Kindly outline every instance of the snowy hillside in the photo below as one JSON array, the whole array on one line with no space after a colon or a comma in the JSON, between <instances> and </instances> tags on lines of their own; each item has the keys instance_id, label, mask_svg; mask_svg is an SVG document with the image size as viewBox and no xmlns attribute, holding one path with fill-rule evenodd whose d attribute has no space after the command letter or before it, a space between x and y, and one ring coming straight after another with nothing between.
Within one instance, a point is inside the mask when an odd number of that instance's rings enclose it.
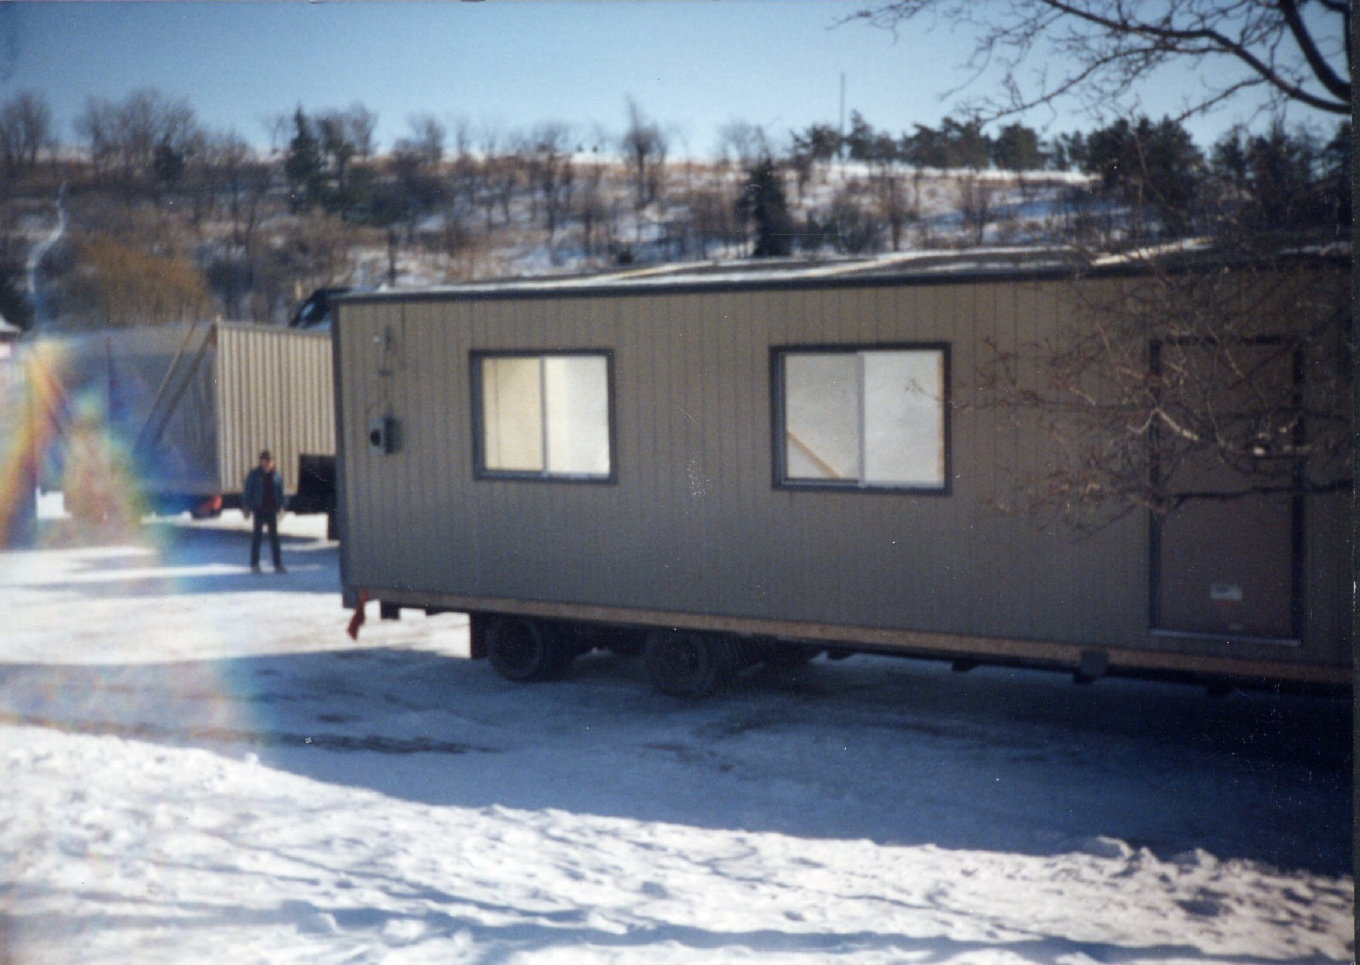
<instances>
[{"instance_id":1,"label":"snowy hillside","mask_svg":"<svg viewBox=\"0 0 1360 965\"><path fill-rule=\"evenodd\" d=\"M6 606L0 649L0 959L8 964L154 962L687 963L691 962L1248 963L1352 960L1352 890L1348 702L1247 692L1212 699L1193 687L1110 680L1080 688L1058 674L990 669L954 675L947 666L868 657L746 676L733 694L694 704L649 693L637 663L607 654L582 658L559 684L514 686L466 659L466 622L456 615L368 623L352 642L338 598L336 549L318 518L285 521L287 576L249 574L241 517L231 512L213 525L158 519L120 540L89 541L55 518L44 521L45 548L0 554Z\"/></svg>"},{"instance_id":2,"label":"snowy hillside","mask_svg":"<svg viewBox=\"0 0 1360 965\"><path fill-rule=\"evenodd\" d=\"M394 158L374 159L371 175L385 183L402 215L294 210L289 185L270 159L257 159L249 193L233 181L206 183L179 202L160 195L112 204L109 187L72 160L61 181L35 180L0 202L0 282L10 261L27 320L50 329L166 323L201 316L283 324L312 290L329 287L420 287L498 278L559 276L676 263L734 262L751 256L754 242L751 218L742 209L746 171L739 164L672 158L657 176L653 197L641 201L626 158L602 153L554 154L549 160L527 155L465 153L404 182ZM814 259L945 252L989 246L1100 244L1117 238L1122 215L1091 192L1092 179L1076 173L921 168L836 161L778 175L788 205L785 238L791 257Z\"/></svg>"},{"instance_id":3,"label":"snowy hillside","mask_svg":"<svg viewBox=\"0 0 1360 965\"><path fill-rule=\"evenodd\" d=\"M567 212L557 232L544 231L534 199L521 191L507 208L503 224L454 250L443 244L450 234L466 234L466 212L440 212L422 220L394 255L385 248L356 246L349 250L343 278L346 284L367 286L391 283L395 269L395 287L418 287L491 278L558 276L647 265L739 261L751 256L751 231L731 211L743 188L740 169L683 160L670 165L667 199L639 208L631 204L625 159L596 156L574 157L577 172L594 170L602 221L596 236L589 235L573 212ZM998 246L1013 248L1069 244L1076 240L1078 221L1088 231L1096 210L1112 224L1124 216L1092 200L1090 176L1068 172L1006 172L899 168L887 173L862 162L839 162L822 167L805 184L786 177L789 213L797 232L791 252L799 257L834 261L847 255L900 257ZM895 201L883 198L885 176L894 185ZM894 217L900 223L895 236L889 223Z\"/></svg>"}]
</instances>

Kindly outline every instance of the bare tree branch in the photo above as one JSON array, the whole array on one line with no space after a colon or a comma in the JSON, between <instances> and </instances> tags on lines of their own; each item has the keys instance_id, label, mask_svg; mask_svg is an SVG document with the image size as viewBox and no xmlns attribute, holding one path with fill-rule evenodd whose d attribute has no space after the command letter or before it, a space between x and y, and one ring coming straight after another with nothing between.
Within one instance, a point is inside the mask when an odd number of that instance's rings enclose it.
<instances>
[{"instance_id":1,"label":"bare tree branch","mask_svg":"<svg viewBox=\"0 0 1360 965\"><path fill-rule=\"evenodd\" d=\"M1326 60L1319 50L1315 41L1300 15L1297 0L1279 0L1281 10L1290 31L1316 77L1338 101L1349 101L1351 90L1350 80L1343 79Z\"/></svg>"},{"instance_id":2,"label":"bare tree branch","mask_svg":"<svg viewBox=\"0 0 1360 965\"><path fill-rule=\"evenodd\" d=\"M1183 116L1206 110L1233 92L1266 85L1281 98L1330 113L1349 114L1351 81L1350 22L1352 4L1347 0L1322 0L1308 18L1299 0L1168 0L1155 4L1130 0L1015 0L1009 3L950 0L890 0L866 7L850 18L895 31L901 24L928 14L941 22L970 24L977 30L970 66L979 74L998 64L1003 74L1000 85L1011 98L1005 105L989 104L986 109L992 118L1020 112L1068 96L1085 96L1098 103L1112 95L1122 95L1158 67L1175 59L1195 63L1210 58L1230 60L1243 68L1243 76L1229 79L1224 91L1209 91L1192 102ZM1022 64L1036 62L1036 86L1029 90L1021 75ZM1053 79L1049 66L1069 63L1067 72ZM1330 31L1338 18L1345 30Z\"/></svg>"},{"instance_id":3,"label":"bare tree branch","mask_svg":"<svg viewBox=\"0 0 1360 965\"><path fill-rule=\"evenodd\" d=\"M1030 477L1016 480L1025 497L1013 509L1043 516L1054 510L1068 522L1090 529L1135 508L1163 516L1194 500L1226 501L1266 495L1301 496L1345 491L1350 484L1353 335L1345 298L1347 273L1339 265L1257 257L1228 269L1192 268L1151 258L1135 278L1074 280L1058 330L1042 344L985 343L978 375L985 407L1008 413L1020 424L1054 442L1058 455Z\"/></svg>"}]
</instances>

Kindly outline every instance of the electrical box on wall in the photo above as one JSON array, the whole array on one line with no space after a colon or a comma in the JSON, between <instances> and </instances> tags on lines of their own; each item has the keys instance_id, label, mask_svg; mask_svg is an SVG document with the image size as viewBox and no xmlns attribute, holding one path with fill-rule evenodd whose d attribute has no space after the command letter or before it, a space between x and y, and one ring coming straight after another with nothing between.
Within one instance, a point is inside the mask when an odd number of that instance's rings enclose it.
<instances>
[{"instance_id":1,"label":"electrical box on wall","mask_svg":"<svg viewBox=\"0 0 1360 965\"><path fill-rule=\"evenodd\" d=\"M391 417L377 417L370 421L368 438L370 449L376 452L385 453L395 452L397 447L397 429L396 420Z\"/></svg>"}]
</instances>

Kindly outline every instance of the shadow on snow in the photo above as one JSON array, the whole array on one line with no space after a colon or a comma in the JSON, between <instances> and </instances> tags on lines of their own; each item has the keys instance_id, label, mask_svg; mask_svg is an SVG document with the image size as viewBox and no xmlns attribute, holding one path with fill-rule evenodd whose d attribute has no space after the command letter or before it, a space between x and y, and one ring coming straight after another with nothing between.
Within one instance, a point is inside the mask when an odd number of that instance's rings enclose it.
<instances>
[{"instance_id":1,"label":"shadow on snow","mask_svg":"<svg viewBox=\"0 0 1360 965\"><path fill-rule=\"evenodd\" d=\"M1039 854L1073 851L1102 836L1148 847L1163 858L1202 847L1221 859L1242 858L1336 874L1350 872L1349 708L1345 701L1244 693L1210 699L1194 688L1111 680L1081 689L1052 673L983 669L962 677L936 665L879 658L747 674L730 694L696 704L650 694L637 660L604 654L582 657L564 682L525 686L500 681L485 665L406 648L357 650L136 666L0 665L0 720L260 757L266 764L312 778L429 804L562 811L819 838L865 838L882 843Z\"/></svg>"},{"instance_id":2,"label":"shadow on snow","mask_svg":"<svg viewBox=\"0 0 1360 965\"><path fill-rule=\"evenodd\" d=\"M1162 858L1201 847L1222 859L1242 858L1336 874L1350 872L1350 712L1348 701L1247 691L1212 699L1194 687L1110 679L1080 688L1056 673L990 668L955 675L943 664L869 657L782 671L758 668L742 676L730 693L699 703L652 694L639 661L604 653L580 657L562 682L525 686L502 681L485 665L410 647L411 634L467 633L458 617L407 617L394 627L373 620L365 633L370 647L173 663L100 665L0 664L0 721L258 756L272 766L335 784L367 788L410 801L475 808L553 809L703 827L1036 854L1064 853L1106 836L1151 849ZM273 589L336 596L336 638L342 633L335 543L287 538L288 577L254 576L244 569L250 538L248 530L151 526L143 545L79 561L87 569L59 589L133 599L153 587L182 595ZM120 578L119 568L137 568L150 546L155 566L181 575Z\"/></svg>"}]
</instances>

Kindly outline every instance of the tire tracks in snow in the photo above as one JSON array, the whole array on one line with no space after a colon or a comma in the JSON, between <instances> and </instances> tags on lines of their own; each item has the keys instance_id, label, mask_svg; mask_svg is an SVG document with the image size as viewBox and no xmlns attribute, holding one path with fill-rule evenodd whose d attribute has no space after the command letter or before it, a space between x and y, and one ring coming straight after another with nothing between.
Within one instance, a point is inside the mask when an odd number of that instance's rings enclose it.
<instances>
[{"instance_id":1,"label":"tire tracks in snow","mask_svg":"<svg viewBox=\"0 0 1360 965\"><path fill-rule=\"evenodd\" d=\"M302 734L279 731L253 731L208 727L170 728L147 722L129 723L110 721L72 721L25 714L0 713L0 724L16 726L34 726L66 733L75 733L153 742L227 744L266 748L281 747L302 747L349 752L366 751L398 755L425 753L456 755L472 753L501 753L500 748L421 737L397 738L380 735L359 736L333 733Z\"/></svg>"}]
</instances>

